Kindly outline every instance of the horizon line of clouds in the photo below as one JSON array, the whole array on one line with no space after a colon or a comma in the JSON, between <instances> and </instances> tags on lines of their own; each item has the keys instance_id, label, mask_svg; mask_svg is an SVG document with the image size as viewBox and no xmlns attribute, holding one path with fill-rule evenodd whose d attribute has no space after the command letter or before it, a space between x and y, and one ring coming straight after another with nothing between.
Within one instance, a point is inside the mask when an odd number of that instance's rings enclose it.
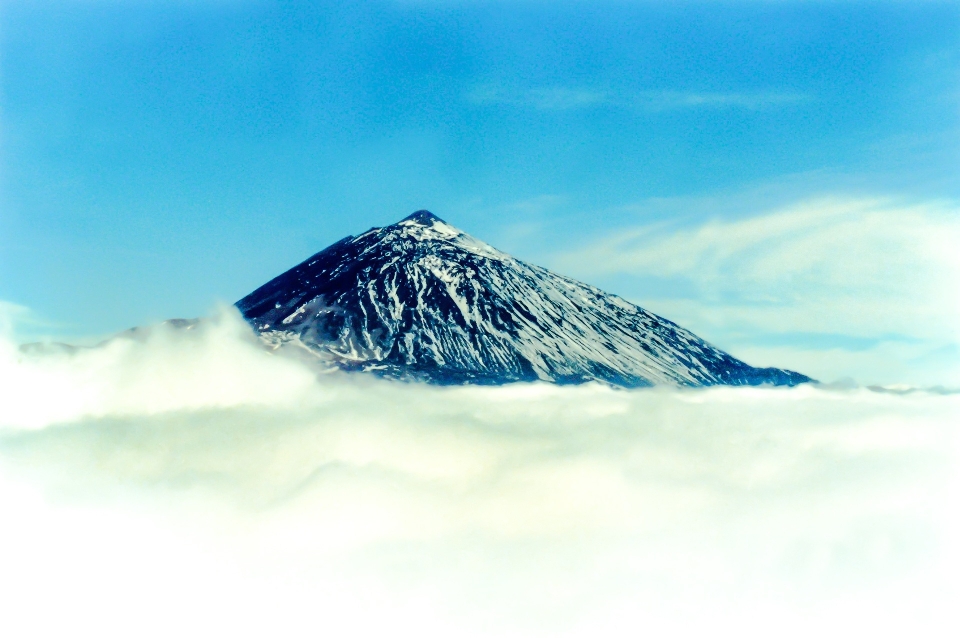
<instances>
[{"instance_id":1,"label":"horizon line of clouds","mask_svg":"<svg viewBox=\"0 0 960 638\"><path fill-rule=\"evenodd\" d=\"M813 95L800 92L769 90L741 92L654 90L640 91L628 94L594 88L551 85L523 88L514 88L491 84L474 86L463 95L467 102L479 105L501 105L549 111L566 111L604 107L645 110L654 112L697 108L758 110L775 107L801 104L813 101Z\"/></svg>"}]
</instances>

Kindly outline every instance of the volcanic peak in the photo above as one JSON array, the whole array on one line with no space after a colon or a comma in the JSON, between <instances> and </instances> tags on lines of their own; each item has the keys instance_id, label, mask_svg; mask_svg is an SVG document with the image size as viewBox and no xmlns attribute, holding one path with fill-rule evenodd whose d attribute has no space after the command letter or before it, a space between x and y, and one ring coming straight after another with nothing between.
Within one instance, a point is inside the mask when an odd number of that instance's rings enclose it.
<instances>
[{"instance_id":1,"label":"volcanic peak","mask_svg":"<svg viewBox=\"0 0 960 638\"><path fill-rule=\"evenodd\" d=\"M518 381L542 381L565 384L598 381L629 387L666 383L689 386L715 385L793 385L811 380L803 375L773 368L755 368L718 349L688 331L617 296L516 259L450 225L428 211L420 210L395 224L343 239L242 298L236 305L270 347L301 348L326 369L365 371L383 376L445 384L500 384Z\"/></svg>"},{"instance_id":2,"label":"volcanic peak","mask_svg":"<svg viewBox=\"0 0 960 638\"><path fill-rule=\"evenodd\" d=\"M415 223L424 226L431 226L438 223L449 225L437 216L429 211L427 210L419 210L400 221L397 225L402 225L411 223Z\"/></svg>"}]
</instances>

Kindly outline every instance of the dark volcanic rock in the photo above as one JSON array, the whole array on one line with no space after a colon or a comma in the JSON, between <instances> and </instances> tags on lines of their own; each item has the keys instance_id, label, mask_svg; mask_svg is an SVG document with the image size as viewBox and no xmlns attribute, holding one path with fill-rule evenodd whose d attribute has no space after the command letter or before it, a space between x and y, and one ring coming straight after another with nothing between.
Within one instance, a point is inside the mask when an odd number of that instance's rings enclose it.
<instances>
[{"instance_id":1,"label":"dark volcanic rock","mask_svg":"<svg viewBox=\"0 0 960 638\"><path fill-rule=\"evenodd\" d=\"M630 387L667 383L688 386L714 385L793 385L810 381L805 375L773 368L755 368L708 344L685 329L616 296L518 260L457 230L427 211L419 211L398 223L339 241L236 302L239 309L266 342L276 347L302 347L325 366L444 384L472 383L489 384L539 380L557 383L580 383L594 380Z\"/></svg>"}]
</instances>

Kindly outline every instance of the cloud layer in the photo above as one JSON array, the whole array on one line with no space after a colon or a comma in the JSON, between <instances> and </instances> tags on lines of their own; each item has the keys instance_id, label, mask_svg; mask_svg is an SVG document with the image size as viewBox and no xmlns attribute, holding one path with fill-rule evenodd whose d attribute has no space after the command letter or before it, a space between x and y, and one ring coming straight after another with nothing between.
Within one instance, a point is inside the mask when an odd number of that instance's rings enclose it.
<instances>
[{"instance_id":1,"label":"cloud layer","mask_svg":"<svg viewBox=\"0 0 960 638\"><path fill-rule=\"evenodd\" d=\"M422 635L635 635L639 630L676 634L735 627L743 635L873 632L950 629L957 552L957 395L806 388L619 391L597 386L424 387L333 375L318 379L298 362L268 355L252 343L239 317L228 310L190 330L160 328L120 339L101 349L25 353L6 345L0 356L0 548L5 624L49 633L95 622L104 635L235 634L314 632L361 635L405 628Z\"/></svg>"}]
</instances>

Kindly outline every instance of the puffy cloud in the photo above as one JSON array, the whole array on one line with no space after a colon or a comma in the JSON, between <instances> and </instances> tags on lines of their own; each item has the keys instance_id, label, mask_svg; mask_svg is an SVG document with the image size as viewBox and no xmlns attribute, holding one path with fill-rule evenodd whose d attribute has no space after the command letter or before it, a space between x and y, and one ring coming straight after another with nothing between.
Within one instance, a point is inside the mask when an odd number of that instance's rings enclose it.
<instances>
[{"instance_id":1,"label":"puffy cloud","mask_svg":"<svg viewBox=\"0 0 960 638\"><path fill-rule=\"evenodd\" d=\"M291 362L273 357L257 346L248 326L233 308L222 308L214 317L187 328L167 324L129 331L94 348L77 348L60 344L34 344L25 349L18 348L9 341L0 341L0 404L0 426L33 427L97 416L150 414L177 409L195 409L287 401L314 382L309 372Z\"/></svg>"}]
</instances>

